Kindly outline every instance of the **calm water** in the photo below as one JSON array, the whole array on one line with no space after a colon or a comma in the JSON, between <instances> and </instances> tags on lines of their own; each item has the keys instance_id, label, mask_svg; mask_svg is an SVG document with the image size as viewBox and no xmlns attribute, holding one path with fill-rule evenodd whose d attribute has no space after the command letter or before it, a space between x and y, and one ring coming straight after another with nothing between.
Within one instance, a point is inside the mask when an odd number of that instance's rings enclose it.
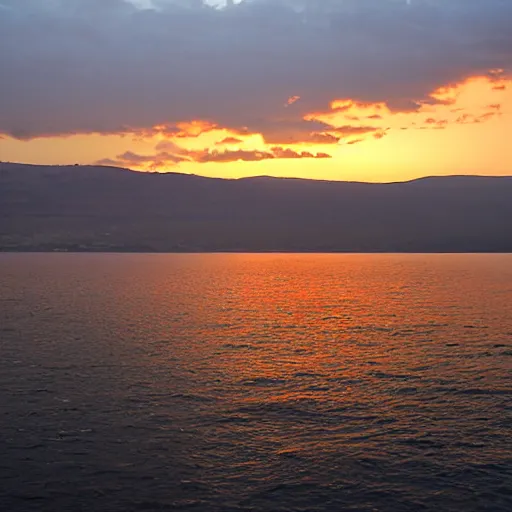
<instances>
[{"instance_id":1,"label":"calm water","mask_svg":"<svg viewBox=\"0 0 512 512\"><path fill-rule=\"evenodd\" d=\"M0 509L7 511L320 511L512 511L512 260L508 255L216 255L0 254Z\"/></svg>"}]
</instances>

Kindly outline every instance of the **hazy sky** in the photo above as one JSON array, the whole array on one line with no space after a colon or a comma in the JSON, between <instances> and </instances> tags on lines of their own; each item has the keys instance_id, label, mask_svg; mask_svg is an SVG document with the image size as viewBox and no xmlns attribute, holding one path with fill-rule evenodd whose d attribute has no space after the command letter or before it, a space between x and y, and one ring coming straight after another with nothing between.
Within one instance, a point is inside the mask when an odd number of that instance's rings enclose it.
<instances>
[{"instance_id":1,"label":"hazy sky","mask_svg":"<svg viewBox=\"0 0 512 512\"><path fill-rule=\"evenodd\" d=\"M391 181L425 175L462 173L512 174L512 45L512 0L503 0L121 0L0 0L0 159L36 163L102 163L142 169L168 170L229 177L265 174L317 178Z\"/></svg>"}]
</instances>

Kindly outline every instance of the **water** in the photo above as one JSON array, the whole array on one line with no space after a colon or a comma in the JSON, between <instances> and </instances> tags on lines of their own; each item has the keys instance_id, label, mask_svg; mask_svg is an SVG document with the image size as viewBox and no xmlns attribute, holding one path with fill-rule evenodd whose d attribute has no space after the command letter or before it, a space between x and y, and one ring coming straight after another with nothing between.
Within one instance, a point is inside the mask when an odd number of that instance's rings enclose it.
<instances>
[{"instance_id":1,"label":"water","mask_svg":"<svg viewBox=\"0 0 512 512\"><path fill-rule=\"evenodd\" d=\"M220 255L0 254L0 509L8 511L334 511L512 511L512 255Z\"/></svg>"}]
</instances>

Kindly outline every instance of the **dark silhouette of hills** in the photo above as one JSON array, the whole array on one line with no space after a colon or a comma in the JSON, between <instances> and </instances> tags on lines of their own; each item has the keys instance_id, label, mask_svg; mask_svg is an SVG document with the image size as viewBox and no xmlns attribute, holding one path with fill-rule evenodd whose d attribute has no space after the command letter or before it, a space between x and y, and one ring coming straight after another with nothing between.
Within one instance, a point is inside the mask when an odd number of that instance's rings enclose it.
<instances>
[{"instance_id":1,"label":"dark silhouette of hills","mask_svg":"<svg viewBox=\"0 0 512 512\"><path fill-rule=\"evenodd\" d=\"M215 179L181 174L140 173L121 168L85 166L40 166L0 163L0 250L157 251L302 251L409 252L512 252L512 177L484 177L472 176L430 177L402 183L380 184L322 181L260 177L236 180Z\"/></svg>"}]
</instances>

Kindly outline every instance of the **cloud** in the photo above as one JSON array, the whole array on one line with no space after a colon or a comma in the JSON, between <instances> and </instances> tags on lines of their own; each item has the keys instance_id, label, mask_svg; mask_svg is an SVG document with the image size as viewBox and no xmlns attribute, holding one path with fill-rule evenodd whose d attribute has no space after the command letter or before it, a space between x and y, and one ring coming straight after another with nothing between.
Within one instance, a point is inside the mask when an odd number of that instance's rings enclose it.
<instances>
[{"instance_id":1,"label":"cloud","mask_svg":"<svg viewBox=\"0 0 512 512\"><path fill-rule=\"evenodd\" d=\"M289 97L286 103L285 102L285 107L288 107L292 105L298 101L300 100L300 96L295 95L290 97Z\"/></svg>"},{"instance_id":2,"label":"cloud","mask_svg":"<svg viewBox=\"0 0 512 512\"><path fill-rule=\"evenodd\" d=\"M479 124L488 121L496 116L499 116L501 113L495 110L494 111L490 111L483 114L477 115L467 113L460 116L455 120L456 124Z\"/></svg>"},{"instance_id":3,"label":"cloud","mask_svg":"<svg viewBox=\"0 0 512 512\"><path fill-rule=\"evenodd\" d=\"M242 139L241 139L234 137L226 137L220 141L216 142L216 145L235 145L239 144L243 142Z\"/></svg>"},{"instance_id":4,"label":"cloud","mask_svg":"<svg viewBox=\"0 0 512 512\"><path fill-rule=\"evenodd\" d=\"M152 168L157 167L160 165L164 165L177 164L185 161L189 161L188 155L182 155L163 151L153 155L142 155L127 150L126 152L117 156L115 160L117 162L121 162L125 164L137 166L142 166L147 165Z\"/></svg>"},{"instance_id":5,"label":"cloud","mask_svg":"<svg viewBox=\"0 0 512 512\"><path fill-rule=\"evenodd\" d=\"M379 128L372 126L354 126L346 125L338 127L332 128L331 127L330 131L335 133L339 135L339 136L343 138L352 136L356 135L367 134L375 132L379 130Z\"/></svg>"},{"instance_id":6,"label":"cloud","mask_svg":"<svg viewBox=\"0 0 512 512\"><path fill-rule=\"evenodd\" d=\"M325 142L332 140L327 137L320 136L333 127L331 125L320 120L289 117L267 118L252 119L248 120L251 133L258 133L262 135L265 143L273 145L280 145L304 143L318 144L319 139L323 138ZM240 133L240 128L236 126L229 126L228 129L233 132Z\"/></svg>"},{"instance_id":7,"label":"cloud","mask_svg":"<svg viewBox=\"0 0 512 512\"><path fill-rule=\"evenodd\" d=\"M217 124L209 121L201 120L192 120L185 122L178 122L175 127L171 127L169 133L179 138L199 137L201 134L208 133L218 128ZM175 133L174 128L178 129Z\"/></svg>"},{"instance_id":8,"label":"cloud","mask_svg":"<svg viewBox=\"0 0 512 512\"><path fill-rule=\"evenodd\" d=\"M171 167L184 162L207 163L226 163L238 161L253 162L275 159L323 159L332 158L329 154L322 152L315 153L304 151L298 152L291 149L278 146L273 147L268 150L240 149L236 150L222 150L206 148L199 150L188 150L177 145L172 142L162 141L156 147L157 153L148 155L135 153L130 150L118 155L113 159L106 158L94 162L99 165L130 166L153 169Z\"/></svg>"},{"instance_id":9,"label":"cloud","mask_svg":"<svg viewBox=\"0 0 512 512\"><path fill-rule=\"evenodd\" d=\"M285 148L277 146L267 151L251 150L237 150L233 151L229 150L222 151L216 150L207 150L189 153L193 160L198 163L219 162L224 163L236 161L257 161L273 159L300 159L304 158L317 159L331 158L331 156L325 153L297 152L289 148Z\"/></svg>"},{"instance_id":10,"label":"cloud","mask_svg":"<svg viewBox=\"0 0 512 512\"><path fill-rule=\"evenodd\" d=\"M313 144L337 144L341 138L329 133L311 133L307 138L307 142Z\"/></svg>"},{"instance_id":11,"label":"cloud","mask_svg":"<svg viewBox=\"0 0 512 512\"><path fill-rule=\"evenodd\" d=\"M183 148L170 140L164 140L159 142L158 142L155 148L158 151L162 151L169 152L175 154L184 154L188 151Z\"/></svg>"},{"instance_id":12,"label":"cloud","mask_svg":"<svg viewBox=\"0 0 512 512\"><path fill-rule=\"evenodd\" d=\"M271 148L271 150L275 158L291 159L310 158L316 158L311 152L303 151L299 153L289 148L275 147Z\"/></svg>"},{"instance_id":13,"label":"cloud","mask_svg":"<svg viewBox=\"0 0 512 512\"><path fill-rule=\"evenodd\" d=\"M447 119L440 119L430 118L432 117L425 119L425 124L435 129L445 129L449 122Z\"/></svg>"},{"instance_id":14,"label":"cloud","mask_svg":"<svg viewBox=\"0 0 512 512\"><path fill-rule=\"evenodd\" d=\"M155 157L153 156L149 156L137 154L130 151L126 151L126 152L118 156L116 160L127 162L134 164L138 164L147 163L153 161Z\"/></svg>"},{"instance_id":15,"label":"cloud","mask_svg":"<svg viewBox=\"0 0 512 512\"><path fill-rule=\"evenodd\" d=\"M105 166L109 166L118 167L123 165L123 162L117 159L104 158L99 160L95 162L96 165Z\"/></svg>"},{"instance_id":16,"label":"cloud","mask_svg":"<svg viewBox=\"0 0 512 512\"><path fill-rule=\"evenodd\" d=\"M194 161L201 163L207 163L211 162L224 163L239 161L252 162L266 160L276 158L276 157L273 153L265 151L249 150L239 150L231 151L229 150L223 151L214 150L210 151L199 152L194 155L195 156Z\"/></svg>"},{"instance_id":17,"label":"cloud","mask_svg":"<svg viewBox=\"0 0 512 512\"><path fill-rule=\"evenodd\" d=\"M0 133L23 139L61 134L130 132L146 134L157 126L171 137L196 137L219 126L233 128L234 133L261 133L268 144L308 142L329 131L305 125L304 117L311 112L325 112L334 98L347 98L363 104L384 103L391 111L416 111L421 104L447 104L453 100L450 87L470 76L489 74L497 90L506 87L499 79L512 72L512 2L501 0L417 0L408 3L391 0L246 0L228 3L225 8L212 7L200 0L159 0L131 2L123 0L3 0L0 21ZM293 108L283 108L284 97Z\"/></svg>"}]
</instances>

